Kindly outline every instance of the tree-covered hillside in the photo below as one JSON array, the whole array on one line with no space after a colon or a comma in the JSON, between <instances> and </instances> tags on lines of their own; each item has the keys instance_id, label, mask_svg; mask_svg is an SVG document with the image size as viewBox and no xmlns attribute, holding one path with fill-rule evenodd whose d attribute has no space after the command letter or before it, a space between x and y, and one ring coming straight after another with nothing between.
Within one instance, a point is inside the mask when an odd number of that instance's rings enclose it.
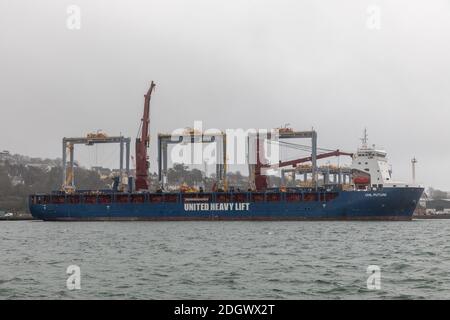
<instances>
[{"instance_id":1,"label":"tree-covered hillside","mask_svg":"<svg viewBox=\"0 0 450 320\"><path fill-rule=\"evenodd\" d=\"M61 189L62 167L44 167L30 166L22 164L11 164L7 162L0 165L0 211L16 211L23 212L27 211L27 203L28 195L34 193L45 193ZM106 188L108 181L102 180L97 172L81 168L75 168L75 179L76 184L79 189L97 189Z\"/></svg>"}]
</instances>

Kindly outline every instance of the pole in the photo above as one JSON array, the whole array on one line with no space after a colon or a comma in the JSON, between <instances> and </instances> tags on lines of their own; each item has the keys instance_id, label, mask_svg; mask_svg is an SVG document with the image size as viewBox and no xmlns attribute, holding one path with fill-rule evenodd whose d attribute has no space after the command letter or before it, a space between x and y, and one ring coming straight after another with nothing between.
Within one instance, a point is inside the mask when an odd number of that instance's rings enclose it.
<instances>
[{"instance_id":1,"label":"pole","mask_svg":"<svg viewBox=\"0 0 450 320\"><path fill-rule=\"evenodd\" d=\"M126 157L125 161L126 169L126 174L128 178L130 175L130 140L128 137L126 140Z\"/></svg>"},{"instance_id":2,"label":"pole","mask_svg":"<svg viewBox=\"0 0 450 320\"><path fill-rule=\"evenodd\" d=\"M73 187L75 186L74 181L74 144L70 143L72 144L69 144L70 162L70 166L71 182L71 187Z\"/></svg>"},{"instance_id":3,"label":"pole","mask_svg":"<svg viewBox=\"0 0 450 320\"><path fill-rule=\"evenodd\" d=\"M67 139L63 138L62 145L62 172L63 170L62 179L62 187L64 187L66 183L67 171L67 161L66 140Z\"/></svg>"},{"instance_id":4,"label":"pole","mask_svg":"<svg viewBox=\"0 0 450 320\"><path fill-rule=\"evenodd\" d=\"M227 154L226 149L227 151L226 140L226 134L222 132L223 140L223 180L224 191L228 191L227 176Z\"/></svg>"},{"instance_id":5,"label":"pole","mask_svg":"<svg viewBox=\"0 0 450 320\"><path fill-rule=\"evenodd\" d=\"M312 178L314 186L317 188L318 184L317 183L317 133L318 132L314 131L312 133L312 153L311 157L312 161Z\"/></svg>"},{"instance_id":6,"label":"pole","mask_svg":"<svg viewBox=\"0 0 450 320\"><path fill-rule=\"evenodd\" d=\"M120 162L119 167L120 175L121 179L123 175L123 165L124 149L124 141L122 136L120 139Z\"/></svg>"},{"instance_id":7,"label":"pole","mask_svg":"<svg viewBox=\"0 0 450 320\"><path fill-rule=\"evenodd\" d=\"M416 164L418 161L415 157L411 160L412 166L412 174L413 184L416 184Z\"/></svg>"}]
</instances>

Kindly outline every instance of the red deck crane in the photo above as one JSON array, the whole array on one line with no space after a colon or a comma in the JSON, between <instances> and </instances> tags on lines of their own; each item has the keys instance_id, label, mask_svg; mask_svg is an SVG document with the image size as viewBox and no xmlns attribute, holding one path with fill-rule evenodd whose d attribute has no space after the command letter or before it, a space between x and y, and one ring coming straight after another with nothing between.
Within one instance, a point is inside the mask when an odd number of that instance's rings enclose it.
<instances>
[{"instance_id":1,"label":"red deck crane","mask_svg":"<svg viewBox=\"0 0 450 320\"><path fill-rule=\"evenodd\" d=\"M143 190L148 190L149 186L148 177L149 162L148 160L147 149L149 146L150 138L149 134L150 116L150 101L152 92L156 86L152 80L149 90L145 96L143 116L141 120L140 129L141 136L136 138L136 176L135 187L136 191Z\"/></svg>"},{"instance_id":2,"label":"red deck crane","mask_svg":"<svg viewBox=\"0 0 450 320\"><path fill-rule=\"evenodd\" d=\"M266 168L273 168L291 166L296 166L299 164L312 161L312 156L308 157L292 160L282 162L281 160L278 164L275 164L271 165L265 164L261 165L261 167ZM347 156L352 157L354 153L342 152L340 150L337 150L329 152L326 153L318 154L316 158L318 160L331 157Z\"/></svg>"},{"instance_id":3,"label":"red deck crane","mask_svg":"<svg viewBox=\"0 0 450 320\"><path fill-rule=\"evenodd\" d=\"M303 158L292 160L282 162L282 161L276 164L264 164L260 162L259 155L260 152L259 147L259 142L258 140L257 151L257 163L255 167L255 182L256 190L261 191L267 189L267 181L266 177L262 173L262 168L278 168L290 166L296 167L299 164L312 161L312 157L311 156ZM344 152L338 150L327 152L328 153L318 154L316 157L317 160L332 157L344 156L348 156L352 157L353 155L352 153Z\"/></svg>"}]
</instances>

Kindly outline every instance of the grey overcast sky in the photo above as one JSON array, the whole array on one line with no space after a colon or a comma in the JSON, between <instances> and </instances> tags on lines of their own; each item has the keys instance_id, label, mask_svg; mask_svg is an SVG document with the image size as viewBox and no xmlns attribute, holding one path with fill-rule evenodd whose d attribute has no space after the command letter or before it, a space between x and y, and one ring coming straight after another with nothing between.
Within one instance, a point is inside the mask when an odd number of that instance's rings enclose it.
<instances>
[{"instance_id":1,"label":"grey overcast sky","mask_svg":"<svg viewBox=\"0 0 450 320\"><path fill-rule=\"evenodd\" d=\"M134 139L142 110L143 96L151 80L158 82L152 105L151 135L153 144L157 132L169 132L178 127L192 126L195 120L203 120L206 127L224 128L271 128L287 123L299 130L316 129L319 134L319 144L325 147L356 150L364 127L368 128L371 142L388 151L396 179L411 180L411 157L418 157L418 180L425 185L450 190L450 0L370 0L302 0L289 1L281 0L141 0L70 0L0 0L0 148L16 153L42 157L61 157L61 137L82 135L100 128L112 135L122 133ZM68 5L77 5L81 10L81 30L71 30L66 27ZM374 18L369 8L374 5L380 9L379 29L367 27L368 19ZM152 168L154 172L155 149L151 148Z\"/></svg>"}]
</instances>

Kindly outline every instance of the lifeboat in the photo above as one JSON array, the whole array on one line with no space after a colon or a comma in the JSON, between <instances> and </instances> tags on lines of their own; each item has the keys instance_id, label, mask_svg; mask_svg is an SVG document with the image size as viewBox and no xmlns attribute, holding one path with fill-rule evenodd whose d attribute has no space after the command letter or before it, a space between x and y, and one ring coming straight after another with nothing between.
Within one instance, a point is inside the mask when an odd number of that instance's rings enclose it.
<instances>
[{"instance_id":1,"label":"lifeboat","mask_svg":"<svg viewBox=\"0 0 450 320\"><path fill-rule=\"evenodd\" d=\"M354 184L370 184L370 177L366 176L357 176L356 178L355 176L353 180Z\"/></svg>"}]
</instances>

